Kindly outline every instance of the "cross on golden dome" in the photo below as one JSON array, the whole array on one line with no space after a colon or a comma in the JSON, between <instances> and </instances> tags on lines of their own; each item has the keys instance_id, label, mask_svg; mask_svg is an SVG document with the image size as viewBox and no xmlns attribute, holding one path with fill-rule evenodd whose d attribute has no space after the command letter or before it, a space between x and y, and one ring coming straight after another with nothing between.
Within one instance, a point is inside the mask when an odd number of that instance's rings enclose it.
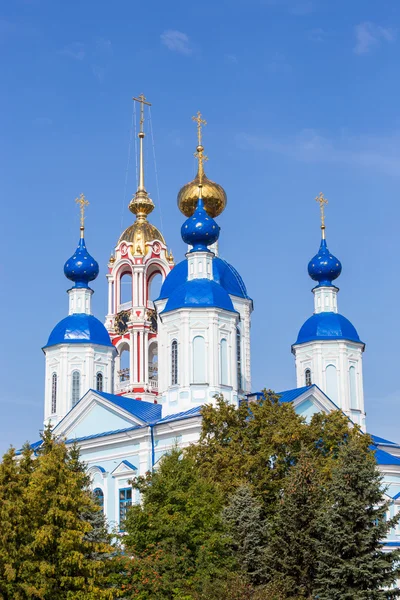
<instances>
[{"instance_id":1,"label":"cross on golden dome","mask_svg":"<svg viewBox=\"0 0 400 600\"><path fill-rule=\"evenodd\" d=\"M325 236L325 207L328 203L328 199L325 198L322 192L314 199L320 204L321 223L322 237L324 240Z\"/></svg>"},{"instance_id":2,"label":"cross on golden dome","mask_svg":"<svg viewBox=\"0 0 400 600\"><path fill-rule=\"evenodd\" d=\"M192 119L193 121L197 122L197 127L198 145L201 146L202 144L202 126L206 126L207 124L206 120L205 120L201 118L202 116L200 111L197 111L197 116L193 116Z\"/></svg>"},{"instance_id":3,"label":"cross on golden dome","mask_svg":"<svg viewBox=\"0 0 400 600\"><path fill-rule=\"evenodd\" d=\"M79 197L75 199L75 201L80 207L80 223L81 237L83 237L84 226L85 214L85 207L89 205L89 201L87 201L83 193L81 193Z\"/></svg>"}]
</instances>

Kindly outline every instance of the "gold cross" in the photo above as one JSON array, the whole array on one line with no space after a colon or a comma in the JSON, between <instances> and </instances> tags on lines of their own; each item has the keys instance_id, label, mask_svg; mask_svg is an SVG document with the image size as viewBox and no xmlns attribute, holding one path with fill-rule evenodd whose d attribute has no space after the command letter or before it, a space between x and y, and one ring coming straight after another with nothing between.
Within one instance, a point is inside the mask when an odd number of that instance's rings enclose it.
<instances>
[{"instance_id":1,"label":"gold cross","mask_svg":"<svg viewBox=\"0 0 400 600\"><path fill-rule=\"evenodd\" d=\"M78 205L79 203L80 207L80 225L82 230L84 227L84 223L85 215L84 217L85 207L89 205L89 203L85 198L84 194L82 192L79 197L75 200Z\"/></svg>"},{"instance_id":2,"label":"gold cross","mask_svg":"<svg viewBox=\"0 0 400 600\"><path fill-rule=\"evenodd\" d=\"M324 207L327 203L328 205L328 201L324 196L322 192L314 199L320 204L321 220L321 228L325 229L325 216Z\"/></svg>"},{"instance_id":3,"label":"gold cross","mask_svg":"<svg viewBox=\"0 0 400 600\"><path fill-rule=\"evenodd\" d=\"M198 175L199 181L201 184L203 180L204 170L204 162L208 161L208 157L207 156L203 154L203 149L199 150L194 153L194 157L197 158L198 162Z\"/></svg>"},{"instance_id":4,"label":"gold cross","mask_svg":"<svg viewBox=\"0 0 400 600\"><path fill-rule=\"evenodd\" d=\"M193 116L192 119L193 121L197 122L197 127L198 145L201 146L202 144L202 125L207 125L207 122L203 119L201 118L202 116L200 111L197 111L197 116Z\"/></svg>"},{"instance_id":5,"label":"gold cross","mask_svg":"<svg viewBox=\"0 0 400 600\"><path fill-rule=\"evenodd\" d=\"M144 117L144 105L151 106L151 103L147 102L145 97L143 93L137 98L133 96L133 100L139 102L141 106L140 109L140 133L143 133Z\"/></svg>"}]
</instances>

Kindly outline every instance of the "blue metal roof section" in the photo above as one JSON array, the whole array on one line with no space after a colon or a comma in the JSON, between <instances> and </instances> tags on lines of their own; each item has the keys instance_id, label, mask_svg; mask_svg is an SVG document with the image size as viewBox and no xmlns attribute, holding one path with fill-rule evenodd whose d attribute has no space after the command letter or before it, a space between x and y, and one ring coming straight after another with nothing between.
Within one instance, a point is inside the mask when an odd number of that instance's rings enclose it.
<instances>
[{"instance_id":1,"label":"blue metal roof section","mask_svg":"<svg viewBox=\"0 0 400 600\"><path fill-rule=\"evenodd\" d=\"M162 417L162 407L161 405L125 397L103 392L92 390L97 394L138 418L147 424L156 422Z\"/></svg>"},{"instance_id":2,"label":"blue metal roof section","mask_svg":"<svg viewBox=\"0 0 400 600\"><path fill-rule=\"evenodd\" d=\"M375 446L371 446L371 450L373 450L375 454L376 461L378 465L396 465L400 466L400 458L398 458L385 451L380 449Z\"/></svg>"},{"instance_id":3,"label":"blue metal roof section","mask_svg":"<svg viewBox=\"0 0 400 600\"><path fill-rule=\"evenodd\" d=\"M79 288L87 288L89 282L95 279L99 273L99 266L96 260L91 256L87 250L84 238L81 237L77 248L72 257L67 260L64 266L64 273L66 277L75 283L74 287Z\"/></svg>"},{"instance_id":4,"label":"blue metal roof section","mask_svg":"<svg viewBox=\"0 0 400 600\"><path fill-rule=\"evenodd\" d=\"M161 424L169 421L173 421L177 420L184 419L201 415L201 406L197 406L190 409L186 411L170 415L168 415L165 417L159 420L156 424Z\"/></svg>"},{"instance_id":5,"label":"blue metal roof section","mask_svg":"<svg viewBox=\"0 0 400 600\"><path fill-rule=\"evenodd\" d=\"M400 446L399 444L374 435L370 434L370 436L376 445L385 445L399 448Z\"/></svg>"},{"instance_id":6,"label":"blue metal roof section","mask_svg":"<svg viewBox=\"0 0 400 600\"><path fill-rule=\"evenodd\" d=\"M343 339L358 343L362 343L355 328L349 320L339 313L331 312L323 312L314 314L304 323L299 332L298 337L294 345L305 343L312 341Z\"/></svg>"},{"instance_id":7,"label":"blue metal roof section","mask_svg":"<svg viewBox=\"0 0 400 600\"><path fill-rule=\"evenodd\" d=\"M213 275L214 281L222 286L228 294L239 297L248 299L249 297L244 283L241 277L235 268L222 258L215 256L212 261ZM161 288L159 299L169 298L176 289L178 287L186 282L188 278L188 268L187 261L183 260L172 269L166 278Z\"/></svg>"},{"instance_id":8,"label":"blue metal roof section","mask_svg":"<svg viewBox=\"0 0 400 600\"><path fill-rule=\"evenodd\" d=\"M201 279L194 279L179 286L170 296L164 309L160 314L182 308L210 308L208 307L219 308L231 312L235 312L230 296L223 287L214 281L203 278Z\"/></svg>"},{"instance_id":9,"label":"blue metal roof section","mask_svg":"<svg viewBox=\"0 0 400 600\"><path fill-rule=\"evenodd\" d=\"M280 402L283 403L292 402L304 393L308 391L314 387L318 387L313 384L313 385L301 387L302 388L297 388L290 390L276 393L279 397Z\"/></svg>"},{"instance_id":10,"label":"blue metal roof section","mask_svg":"<svg viewBox=\"0 0 400 600\"><path fill-rule=\"evenodd\" d=\"M318 282L317 287L328 286L333 286L332 281L339 277L342 270L342 266L339 260L330 253L327 247L326 240L322 239L318 253L311 259L308 265L308 271L309 275L313 280Z\"/></svg>"},{"instance_id":11,"label":"blue metal roof section","mask_svg":"<svg viewBox=\"0 0 400 600\"><path fill-rule=\"evenodd\" d=\"M220 227L213 218L208 215L204 208L203 200L199 197L194 214L184 222L181 229L181 236L184 242L193 246L190 252L209 252L208 247L217 241L220 233Z\"/></svg>"},{"instance_id":12,"label":"blue metal roof section","mask_svg":"<svg viewBox=\"0 0 400 600\"><path fill-rule=\"evenodd\" d=\"M81 313L75 313L68 316L62 320L55 326L50 335L47 343L45 347L53 346L59 344L65 344L88 343L106 346L113 347L110 337L104 325L97 318L92 315Z\"/></svg>"}]
</instances>

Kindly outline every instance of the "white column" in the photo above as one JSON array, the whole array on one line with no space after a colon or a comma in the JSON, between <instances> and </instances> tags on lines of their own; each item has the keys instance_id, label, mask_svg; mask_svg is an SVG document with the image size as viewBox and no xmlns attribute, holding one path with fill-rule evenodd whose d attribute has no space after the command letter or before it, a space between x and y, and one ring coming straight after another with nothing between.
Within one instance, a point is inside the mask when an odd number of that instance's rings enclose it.
<instances>
[{"instance_id":1,"label":"white column","mask_svg":"<svg viewBox=\"0 0 400 600\"><path fill-rule=\"evenodd\" d=\"M109 274L107 275L108 285L108 313L109 315L114 314L113 305L113 280L112 276Z\"/></svg>"},{"instance_id":2,"label":"white column","mask_svg":"<svg viewBox=\"0 0 400 600\"><path fill-rule=\"evenodd\" d=\"M134 270L132 275L133 295L132 293L133 302L133 306L137 306L138 304L138 273Z\"/></svg>"},{"instance_id":3,"label":"white column","mask_svg":"<svg viewBox=\"0 0 400 600\"><path fill-rule=\"evenodd\" d=\"M143 381L144 381L143 373L144 361L143 355L144 351L144 345L143 340L144 338L143 333L145 333L141 330L140 332L139 330L139 374L138 381L142 382Z\"/></svg>"},{"instance_id":4,"label":"white column","mask_svg":"<svg viewBox=\"0 0 400 600\"><path fill-rule=\"evenodd\" d=\"M136 353L136 331L134 330L130 332L130 382L131 384L136 382L137 381L137 377L136 360L135 361Z\"/></svg>"},{"instance_id":5,"label":"white column","mask_svg":"<svg viewBox=\"0 0 400 600\"><path fill-rule=\"evenodd\" d=\"M149 377L148 360L149 356L148 347L148 332L149 331L145 330L144 335L144 346L143 351L144 349L144 381L147 385L149 382Z\"/></svg>"}]
</instances>

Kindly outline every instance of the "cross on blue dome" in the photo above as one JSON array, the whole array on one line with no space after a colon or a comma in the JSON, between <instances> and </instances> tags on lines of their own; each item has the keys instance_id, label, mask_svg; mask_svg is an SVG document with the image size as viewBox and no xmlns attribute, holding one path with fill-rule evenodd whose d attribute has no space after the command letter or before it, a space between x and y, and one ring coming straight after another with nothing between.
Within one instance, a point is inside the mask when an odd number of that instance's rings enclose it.
<instances>
[{"instance_id":1,"label":"cross on blue dome","mask_svg":"<svg viewBox=\"0 0 400 600\"><path fill-rule=\"evenodd\" d=\"M74 287L79 288L87 288L89 282L95 280L99 273L99 266L96 260L91 256L87 250L84 238L81 237L77 248L72 257L67 260L64 266L64 273L66 277L75 283Z\"/></svg>"},{"instance_id":2,"label":"cross on blue dome","mask_svg":"<svg viewBox=\"0 0 400 600\"><path fill-rule=\"evenodd\" d=\"M199 197L194 214L183 223L181 230L181 235L184 242L193 246L190 252L209 252L208 247L218 240L220 228L214 219L208 215L204 207L203 199Z\"/></svg>"}]
</instances>

